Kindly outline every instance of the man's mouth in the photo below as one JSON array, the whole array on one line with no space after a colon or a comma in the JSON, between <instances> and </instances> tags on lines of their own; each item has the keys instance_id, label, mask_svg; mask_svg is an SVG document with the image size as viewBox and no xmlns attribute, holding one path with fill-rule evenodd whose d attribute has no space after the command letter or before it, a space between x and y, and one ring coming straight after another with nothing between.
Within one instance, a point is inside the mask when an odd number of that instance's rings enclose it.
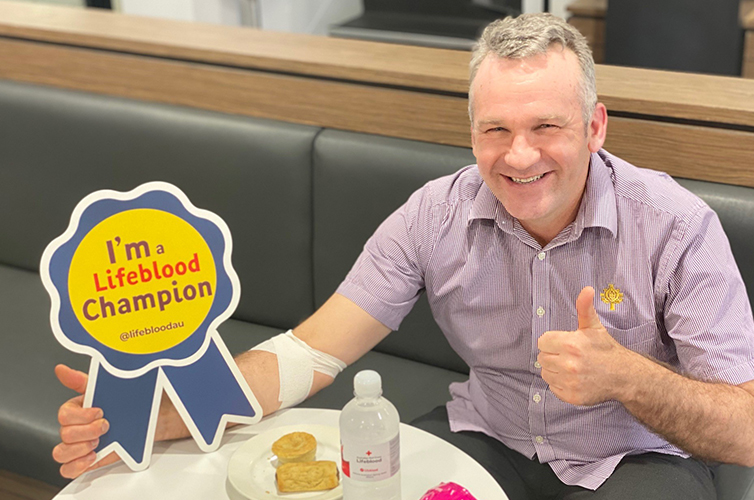
<instances>
[{"instance_id":1,"label":"man's mouth","mask_svg":"<svg viewBox=\"0 0 754 500\"><path fill-rule=\"evenodd\" d=\"M528 184L536 181L542 178L545 174L541 174L536 176L525 178L521 178L509 177L514 183L521 184Z\"/></svg>"}]
</instances>

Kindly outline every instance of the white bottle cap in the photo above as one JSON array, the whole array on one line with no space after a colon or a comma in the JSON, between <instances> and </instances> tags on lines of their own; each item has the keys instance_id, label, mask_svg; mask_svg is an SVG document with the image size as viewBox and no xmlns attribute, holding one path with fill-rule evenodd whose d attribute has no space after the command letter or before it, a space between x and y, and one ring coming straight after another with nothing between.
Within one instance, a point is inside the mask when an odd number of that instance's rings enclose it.
<instances>
[{"instance_id":1,"label":"white bottle cap","mask_svg":"<svg viewBox=\"0 0 754 500\"><path fill-rule=\"evenodd\" d=\"M373 398L381 396L382 392L381 385L381 377L375 370L364 370L359 372L358 372L354 378L354 394L358 397L366 397Z\"/></svg>"}]
</instances>

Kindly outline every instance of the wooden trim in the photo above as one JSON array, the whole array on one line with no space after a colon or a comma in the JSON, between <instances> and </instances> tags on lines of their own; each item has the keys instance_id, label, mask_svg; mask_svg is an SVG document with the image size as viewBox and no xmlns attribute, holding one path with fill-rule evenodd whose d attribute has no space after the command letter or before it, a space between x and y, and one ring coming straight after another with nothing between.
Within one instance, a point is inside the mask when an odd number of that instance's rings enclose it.
<instances>
[{"instance_id":1,"label":"wooden trim","mask_svg":"<svg viewBox=\"0 0 754 500\"><path fill-rule=\"evenodd\" d=\"M754 29L754 0L741 0L740 5L740 14L741 26L747 29Z\"/></svg>"},{"instance_id":2,"label":"wooden trim","mask_svg":"<svg viewBox=\"0 0 754 500\"><path fill-rule=\"evenodd\" d=\"M597 79L598 89L609 89L609 92L599 91L599 99L612 111L625 112L680 119L716 122L722 124L741 125L754 127L754 82L746 79L730 77L713 77L705 75L620 67L603 65L598 67ZM710 99L705 103L704 98Z\"/></svg>"},{"instance_id":3,"label":"wooden trim","mask_svg":"<svg viewBox=\"0 0 754 500\"><path fill-rule=\"evenodd\" d=\"M0 39L0 78L156 102L181 105L216 111L354 131L420 140L444 144L469 145L469 126L466 99L362 85L291 76L142 57L30 42Z\"/></svg>"},{"instance_id":4,"label":"wooden trim","mask_svg":"<svg viewBox=\"0 0 754 500\"><path fill-rule=\"evenodd\" d=\"M388 85L461 96L467 92L468 52L259 31L253 29L143 18L115 13L3 1L0 5L0 36L42 41L217 65L367 83L371 85ZM627 113L655 114L686 120L708 121L754 127L754 82L747 79L597 65L598 95L612 110Z\"/></svg>"},{"instance_id":5,"label":"wooden trim","mask_svg":"<svg viewBox=\"0 0 754 500\"><path fill-rule=\"evenodd\" d=\"M0 78L163 103L182 105L223 112L465 147L470 147L467 99L364 85L166 60L31 42L0 40ZM607 149L639 166L667 171L673 175L754 187L754 170L751 166L751 153L754 149L754 132L739 131L650 121L639 119L610 117Z\"/></svg>"},{"instance_id":6,"label":"wooden trim","mask_svg":"<svg viewBox=\"0 0 754 500\"><path fill-rule=\"evenodd\" d=\"M742 77L747 78L754 79L754 30L750 30L745 33L744 55L742 69Z\"/></svg>"},{"instance_id":7,"label":"wooden trim","mask_svg":"<svg viewBox=\"0 0 754 500\"><path fill-rule=\"evenodd\" d=\"M754 152L754 133L694 126L613 117L609 119L607 139L605 148L614 154L638 166L663 171L674 176L743 186L754 187L754 170L752 166L752 152Z\"/></svg>"},{"instance_id":8,"label":"wooden trim","mask_svg":"<svg viewBox=\"0 0 754 500\"><path fill-rule=\"evenodd\" d=\"M102 49L247 68L403 86L463 93L467 92L468 52L267 31L244 27L225 26L132 16L93 9L79 10L56 6L0 1L0 36Z\"/></svg>"}]
</instances>

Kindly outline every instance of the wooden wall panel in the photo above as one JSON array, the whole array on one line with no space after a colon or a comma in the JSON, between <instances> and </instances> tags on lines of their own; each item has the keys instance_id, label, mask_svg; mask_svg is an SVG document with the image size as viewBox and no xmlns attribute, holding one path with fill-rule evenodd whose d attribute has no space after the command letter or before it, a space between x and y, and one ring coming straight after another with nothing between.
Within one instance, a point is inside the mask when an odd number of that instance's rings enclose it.
<instances>
[{"instance_id":1,"label":"wooden wall panel","mask_svg":"<svg viewBox=\"0 0 754 500\"><path fill-rule=\"evenodd\" d=\"M290 76L128 55L30 42L0 39L0 78L164 103L188 106L222 112L243 115L454 145L469 145L469 127L466 99L303 77Z\"/></svg>"},{"instance_id":2,"label":"wooden wall panel","mask_svg":"<svg viewBox=\"0 0 754 500\"><path fill-rule=\"evenodd\" d=\"M223 112L465 147L470 147L467 99L311 78L280 75L244 70L29 42L0 39L0 78L157 102L189 106ZM754 187L754 171L751 158L754 151L754 133L626 118L611 117L606 146L610 151L640 166L667 171L673 175Z\"/></svg>"},{"instance_id":3,"label":"wooden wall panel","mask_svg":"<svg viewBox=\"0 0 754 500\"><path fill-rule=\"evenodd\" d=\"M664 171L674 176L730 184L754 187L754 169L751 164L754 153L754 133L677 124L614 117L609 119L607 138L605 149L639 166Z\"/></svg>"},{"instance_id":4,"label":"wooden wall panel","mask_svg":"<svg viewBox=\"0 0 754 500\"><path fill-rule=\"evenodd\" d=\"M128 52L141 55L250 69L360 82L367 84L401 86L415 91L465 95L468 85L469 52L353 40L261 31L248 28L224 26L137 17L88 9L79 9L0 1L0 36L103 50ZM657 114L681 119L712 121L754 127L754 82L747 79L598 65L596 69L598 93L611 109L627 113ZM575 3L570 9L577 15L591 15L603 8L605 1L585 0L580 11Z\"/></svg>"},{"instance_id":5,"label":"wooden wall panel","mask_svg":"<svg viewBox=\"0 0 754 500\"><path fill-rule=\"evenodd\" d=\"M754 79L754 29L748 29L745 34L744 52L742 70L742 77L747 78Z\"/></svg>"}]
</instances>

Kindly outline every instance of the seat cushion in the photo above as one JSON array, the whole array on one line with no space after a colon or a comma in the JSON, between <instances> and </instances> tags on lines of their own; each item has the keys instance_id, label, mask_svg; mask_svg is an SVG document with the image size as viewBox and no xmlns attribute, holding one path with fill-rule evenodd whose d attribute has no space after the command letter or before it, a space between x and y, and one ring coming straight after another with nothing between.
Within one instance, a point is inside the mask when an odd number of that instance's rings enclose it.
<instances>
[{"instance_id":1,"label":"seat cushion","mask_svg":"<svg viewBox=\"0 0 754 500\"><path fill-rule=\"evenodd\" d=\"M0 462L0 468L41 480L51 484L65 485L65 480L59 476L58 467L51 457L52 447L60 441L57 414L58 406L76 394L61 385L55 377L54 366L61 362L83 371L88 371L89 358L67 351L55 339L49 326L50 301L37 273L0 265L0 317L2 321L0 357Z\"/></svg>"}]
</instances>

